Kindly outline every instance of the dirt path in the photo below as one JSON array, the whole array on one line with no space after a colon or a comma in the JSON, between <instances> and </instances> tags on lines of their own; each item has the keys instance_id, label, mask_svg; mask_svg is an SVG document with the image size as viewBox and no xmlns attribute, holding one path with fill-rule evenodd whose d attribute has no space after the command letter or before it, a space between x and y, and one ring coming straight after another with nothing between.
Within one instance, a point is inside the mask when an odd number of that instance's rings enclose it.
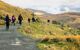
<instances>
[{"instance_id":1,"label":"dirt path","mask_svg":"<svg viewBox=\"0 0 80 50\"><path fill-rule=\"evenodd\" d=\"M17 31L18 26L10 26L10 28L8 32L7 30L6 32L5 27L0 28L0 50L39 50L37 46L36 45L36 41L30 38L31 37L26 37L22 35L18 32Z\"/></svg>"}]
</instances>

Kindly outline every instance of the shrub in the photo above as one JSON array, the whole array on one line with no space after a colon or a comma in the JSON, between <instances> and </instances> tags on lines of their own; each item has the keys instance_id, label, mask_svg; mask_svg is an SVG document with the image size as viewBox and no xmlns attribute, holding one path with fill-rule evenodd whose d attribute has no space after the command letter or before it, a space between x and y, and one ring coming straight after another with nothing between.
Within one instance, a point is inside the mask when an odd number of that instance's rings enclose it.
<instances>
[{"instance_id":1,"label":"shrub","mask_svg":"<svg viewBox=\"0 0 80 50\"><path fill-rule=\"evenodd\" d=\"M58 22L56 21L52 21L52 24L58 24Z\"/></svg>"},{"instance_id":2,"label":"shrub","mask_svg":"<svg viewBox=\"0 0 80 50\"><path fill-rule=\"evenodd\" d=\"M49 38L45 38L40 42L48 42L49 40Z\"/></svg>"},{"instance_id":3,"label":"shrub","mask_svg":"<svg viewBox=\"0 0 80 50\"><path fill-rule=\"evenodd\" d=\"M61 41L57 38L53 38L52 40L51 38L51 42L54 42L57 43Z\"/></svg>"},{"instance_id":4,"label":"shrub","mask_svg":"<svg viewBox=\"0 0 80 50\"><path fill-rule=\"evenodd\" d=\"M75 42L77 40L70 38L66 38L66 41L69 42Z\"/></svg>"}]
</instances>

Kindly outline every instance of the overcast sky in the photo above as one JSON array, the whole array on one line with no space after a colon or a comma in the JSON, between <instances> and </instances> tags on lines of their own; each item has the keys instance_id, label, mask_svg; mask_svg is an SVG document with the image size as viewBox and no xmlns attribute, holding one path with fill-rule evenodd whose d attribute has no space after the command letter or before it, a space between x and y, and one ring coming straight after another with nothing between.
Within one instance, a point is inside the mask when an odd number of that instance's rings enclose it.
<instances>
[{"instance_id":1,"label":"overcast sky","mask_svg":"<svg viewBox=\"0 0 80 50\"><path fill-rule=\"evenodd\" d=\"M60 8L62 6L66 6L79 7L80 3L80 0L3 0L3 1L13 5L16 6L18 6L24 8L30 8L39 10L43 10L50 13L59 13L60 11L59 7ZM64 8L67 10L69 10L69 8L67 7Z\"/></svg>"}]
</instances>

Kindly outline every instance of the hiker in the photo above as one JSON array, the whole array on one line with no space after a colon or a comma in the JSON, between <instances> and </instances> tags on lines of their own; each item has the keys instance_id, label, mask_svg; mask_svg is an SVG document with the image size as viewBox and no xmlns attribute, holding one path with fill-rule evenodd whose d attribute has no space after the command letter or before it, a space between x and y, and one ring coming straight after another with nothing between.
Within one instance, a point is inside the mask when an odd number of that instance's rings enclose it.
<instances>
[{"instance_id":1,"label":"hiker","mask_svg":"<svg viewBox=\"0 0 80 50\"><path fill-rule=\"evenodd\" d=\"M6 24L6 29L8 30L9 29L10 21L8 13L5 18Z\"/></svg>"},{"instance_id":2,"label":"hiker","mask_svg":"<svg viewBox=\"0 0 80 50\"><path fill-rule=\"evenodd\" d=\"M28 18L28 23L30 23L30 20L32 19Z\"/></svg>"},{"instance_id":3,"label":"hiker","mask_svg":"<svg viewBox=\"0 0 80 50\"><path fill-rule=\"evenodd\" d=\"M18 18L19 24L22 25L22 22L23 18L21 14L18 16Z\"/></svg>"},{"instance_id":4,"label":"hiker","mask_svg":"<svg viewBox=\"0 0 80 50\"><path fill-rule=\"evenodd\" d=\"M50 20L47 20L48 23L50 23Z\"/></svg>"},{"instance_id":5,"label":"hiker","mask_svg":"<svg viewBox=\"0 0 80 50\"><path fill-rule=\"evenodd\" d=\"M36 22L36 20L33 16L32 18L32 22Z\"/></svg>"},{"instance_id":6,"label":"hiker","mask_svg":"<svg viewBox=\"0 0 80 50\"><path fill-rule=\"evenodd\" d=\"M12 20L12 24L16 25L15 24L16 19L14 15L13 15L11 19Z\"/></svg>"}]
</instances>

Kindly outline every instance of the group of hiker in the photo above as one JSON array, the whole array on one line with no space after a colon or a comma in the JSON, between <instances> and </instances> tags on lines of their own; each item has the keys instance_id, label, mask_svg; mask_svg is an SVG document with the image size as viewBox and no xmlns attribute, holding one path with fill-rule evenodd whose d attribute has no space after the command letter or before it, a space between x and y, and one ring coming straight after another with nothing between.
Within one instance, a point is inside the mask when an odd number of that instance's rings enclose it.
<instances>
[{"instance_id":1,"label":"group of hiker","mask_svg":"<svg viewBox=\"0 0 80 50\"><path fill-rule=\"evenodd\" d=\"M11 22L14 26L15 25L16 19L15 15L12 16L10 20L10 18L8 14L7 14L4 19L5 21L7 31L8 30ZM34 14L32 18L29 18L27 19L28 23L33 22L34 23L35 22L39 22L39 19L34 17ZM21 14L19 15L17 21L18 19L18 24L21 25L22 25L22 22L23 18ZM57 22L53 20L52 22L53 24L57 24ZM47 20L48 23L50 23L50 20ZM0 18L1 20L2 18L3 17Z\"/></svg>"},{"instance_id":2,"label":"group of hiker","mask_svg":"<svg viewBox=\"0 0 80 50\"><path fill-rule=\"evenodd\" d=\"M38 19L37 17L37 19L34 17L31 18L33 19L28 18L28 23L33 22L34 23L35 22L39 22Z\"/></svg>"},{"instance_id":3,"label":"group of hiker","mask_svg":"<svg viewBox=\"0 0 80 50\"><path fill-rule=\"evenodd\" d=\"M10 22L14 25L15 25L16 19L15 15L12 16L10 20L8 13L5 17L5 22L7 31L9 28ZM29 24L32 20L32 22L37 22L39 20L37 19L33 16L31 20L31 18L29 18L27 20ZM23 18L21 14L18 16L18 21L19 25L22 25L22 22Z\"/></svg>"},{"instance_id":4,"label":"group of hiker","mask_svg":"<svg viewBox=\"0 0 80 50\"><path fill-rule=\"evenodd\" d=\"M10 20L8 13L5 17L5 22L7 31L9 28L10 23L11 21L13 25L15 25L16 17L13 15ZM18 22L21 26L23 18L21 14L18 16Z\"/></svg>"}]
</instances>

